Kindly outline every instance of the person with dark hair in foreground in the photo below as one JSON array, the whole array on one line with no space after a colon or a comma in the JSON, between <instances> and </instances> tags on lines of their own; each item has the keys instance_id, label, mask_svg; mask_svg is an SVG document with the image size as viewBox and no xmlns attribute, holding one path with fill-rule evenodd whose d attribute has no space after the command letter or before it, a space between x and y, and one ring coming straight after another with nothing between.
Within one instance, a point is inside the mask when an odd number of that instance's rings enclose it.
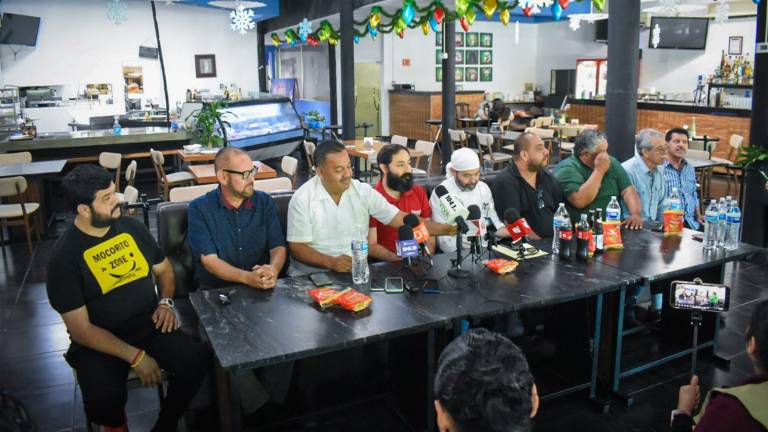
<instances>
[{"instance_id":1,"label":"person with dark hair in foreground","mask_svg":"<svg viewBox=\"0 0 768 432\"><path fill-rule=\"evenodd\" d=\"M479 327L470 331L451 342L440 355L434 386L437 421L440 432L505 432L530 430L531 420L537 413L539 402L536 386L523 352L506 337Z\"/></svg>"},{"instance_id":2,"label":"person with dark hair in foreground","mask_svg":"<svg viewBox=\"0 0 768 432\"><path fill-rule=\"evenodd\" d=\"M154 431L173 431L210 367L211 357L207 348L180 331L173 301L175 283L173 267L143 223L129 217L123 219L111 175L103 168L93 165L80 165L64 177L63 183L76 211L76 218L55 244L47 268L47 292L51 306L60 313L72 340L65 359L75 369L87 417L107 431L127 431L125 408L127 398L126 379L131 368L145 386L161 382L164 371L168 379L168 389Z\"/></svg>"},{"instance_id":3,"label":"person with dark hair in foreground","mask_svg":"<svg viewBox=\"0 0 768 432\"><path fill-rule=\"evenodd\" d=\"M768 301L764 301L756 306L752 314L749 326L746 331L746 350L755 370L756 374L739 386L724 388L714 388L708 394L698 416L692 418L692 413L699 400L700 393L698 376L694 376L689 384L681 387L679 391L678 407L672 414L672 430L676 432L694 430L698 432L719 431L768 431L768 376L766 369L768 365Z\"/></svg>"}]
</instances>

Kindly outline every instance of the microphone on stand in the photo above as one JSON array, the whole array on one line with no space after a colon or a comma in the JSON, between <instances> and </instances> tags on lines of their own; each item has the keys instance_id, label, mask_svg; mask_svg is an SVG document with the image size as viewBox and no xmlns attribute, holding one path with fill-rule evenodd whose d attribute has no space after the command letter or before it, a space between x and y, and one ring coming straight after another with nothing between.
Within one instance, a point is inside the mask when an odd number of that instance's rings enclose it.
<instances>
[{"instance_id":1,"label":"microphone on stand","mask_svg":"<svg viewBox=\"0 0 768 432\"><path fill-rule=\"evenodd\" d=\"M405 224L412 228L414 238L418 244L421 254L427 257L430 265L433 265L433 261L428 247L426 242L430 237L429 233L423 222L414 214L407 214L403 219Z\"/></svg>"},{"instance_id":2,"label":"microphone on stand","mask_svg":"<svg viewBox=\"0 0 768 432\"><path fill-rule=\"evenodd\" d=\"M480 255L482 252L481 240L483 228L483 222L480 207L474 204L468 207L469 214L467 220L467 222L469 229L466 236L470 243L470 252L474 255Z\"/></svg>"},{"instance_id":3,"label":"microphone on stand","mask_svg":"<svg viewBox=\"0 0 768 432\"><path fill-rule=\"evenodd\" d=\"M521 217L517 209L513 208L508 208L504 214L504 219L507 224L506 229L513 241L513 244L517 244L520 261L524 259L526 250L525 245L529 243L528 240L527 235L533 232L524 217Z\"/></svg>"},{"instance_id":4,"label":"microphone on stand","mask_svg":"<svg viewBox=\"0 0 768 432\"><path fill-rule=\"evenodd\" d=\"M448 271L448 276L459 278L465 278L470 276L469 272L461 268L462 262L462 235L467 233L469 229L466 219L469 215L468 209L455 197L451 196L443 185L440 185L435 188L435 193L439 199L439 210L444 218L449 223L457 223L456 250L456 258L453 262L455 267Z\"/></svg>"},{"instance_id":5,"label":"microphone on stand","mask_svg":"<svg viewBox=\"0 0 768 432\"><path fill-rule=\"evenodd\" d=\"M413 257L418 257L419 251L418 243L414 239L414 232L408 225L403 225L398 228L399 239L396 243L396 252L398 256L402 257L406 265L410 267L414 265Z\"/></svg>"}]
</instances>

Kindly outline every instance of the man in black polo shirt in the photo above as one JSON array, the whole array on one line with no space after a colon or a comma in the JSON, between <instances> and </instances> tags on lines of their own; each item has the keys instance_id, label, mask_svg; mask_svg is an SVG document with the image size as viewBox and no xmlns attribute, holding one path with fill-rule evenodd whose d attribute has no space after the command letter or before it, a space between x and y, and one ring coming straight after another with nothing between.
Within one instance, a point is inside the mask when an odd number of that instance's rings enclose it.
<instances>
[{"instance_id":1,"label":"man in black polo shirt","mask_svg":"<svg viewBox=\"0 0 768 432\"><path fill-rule=\"evenodd\" d=\"M526 219L534 232L528 236L532 239L553 237L553 229L552 222L559 203L566 202L559 182L546 170L549 153L543 141L536 135L529 133L521 134L515 141L514 161L508 168L498 174L492 183L491 187L497 214L502 215L509 208L516 208L522 217Z\"/></svg>"},{"instance_id":2,"label":"man in black polo shirt","mask_svg":"<svg viewBox=\"0 0 768 432\"><path fill-rule=\"evenodd\" d=\"M112 175L102 168L94 165L80 165L73 170L63 179L63 185L74 204L77 214L73 225L69 226L56 243L50 257L47 272L47 291L51 306L60 313L72 341L65 358L75 370L82 393L85 410L90 420L103 426L102 430L127 431L124 409L127 398L126 380L131 367L145 386L159 383L164 369L169 381L166 397L153 431L176 431L176 424L199 387L210 365L210 354L205 347L180 331L173 303L174 283L173 268L146 227L131 217L121 218Z\"/></svg>"}]
</instances>

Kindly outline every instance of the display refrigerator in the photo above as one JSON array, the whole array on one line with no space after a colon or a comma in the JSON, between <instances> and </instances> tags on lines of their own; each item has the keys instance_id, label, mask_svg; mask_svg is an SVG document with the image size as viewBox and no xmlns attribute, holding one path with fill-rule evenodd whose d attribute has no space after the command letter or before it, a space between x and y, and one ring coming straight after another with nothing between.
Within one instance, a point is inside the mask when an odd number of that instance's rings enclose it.
<instances>
[{"instance_id":1,"label":"display refrigerator","mask_svg":"<svg viewBox=\"0 0 768 432\"><path fill-rule=\"evenodd\" d=\"M576 92L575 97L583 99L591 99L599 96L604 97L606 93L607 84L608 62L606 57L601 59L577 59L576 66Z\"/></svg>"}]
</instances>

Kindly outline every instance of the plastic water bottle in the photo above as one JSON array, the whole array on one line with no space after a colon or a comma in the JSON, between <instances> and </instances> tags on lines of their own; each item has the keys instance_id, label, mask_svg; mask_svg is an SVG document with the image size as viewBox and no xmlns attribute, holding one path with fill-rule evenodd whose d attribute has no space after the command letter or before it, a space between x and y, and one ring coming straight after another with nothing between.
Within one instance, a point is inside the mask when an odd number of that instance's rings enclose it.
<instances>
[{"instance_id":1,"label":"plastic water bottle","mask_svg":"<svg viewBox=\"0 0 768 432\"><path fill-rule=\"evenodd\" d=\"M621 210L616 196L612 196L610 201L606 209L606 221L621 221Z\"/></svg>"},{"instance_id":2,"label":"plastic water bottle","mask_svg":"<svg viewBox=\"0 0 768 432\"><path fill-rule=\"evenodd\" d=\"M705 212L704 236L703 245L704 250L713 250L716 246L717 226L719 213L718 212L717 201L713 199L710 202Z\"/></svg>"},{"instance_id":3,"label":"plastic water bottle","mask_svg":"<svg viewBox=\"0 0 768 432\"><path fill-rule=\"evenodd\" d=\"M553 218L553 231L552 254L557 255L560 249L560 227L565 219L569 219L569 217L564 203L559 203L559 206Z\"/></svg>"},{"instance_id":4,"label":"plastic water bottle","mask_svg":"<svg viewBox=\"0 0 768 432\"><path fill-rule=\"evenodd\" d=\"M122 131L122 128L119 122L119 116L114 116L113 131L113 135L116 136L120 136Z\"/></svg>"},{"instance_id":5,"label":"plastic water bottle","mask_svg":"<svg viewBox=\"0 0 768 432\"><path fill-rule=\"evenodd\" d=\"M738 248L740 240L741 216L741 212L736 201L732 200L729 207L726 218L727 231L724 246L726 250L734 250Z\"/></svg>"},{"instance_id":6,"label":"plastic water bottle","mask_svg":"<svg viewBox=\"0 0 768 432\"><path fill-rule=\"evenodd\" d=\"M680 194L677 188L673 188L668 198L667 203L667 209L674 211L682 211L682 202Z\"/></svg>"},{"instance_id":7,"label":"plastic water bottle","mask_svg":"<svg viewBox=\"0 0 768 432\"><path fill-rule=\"evenodd\" d=\"M725 198L720 198L718 205L718 215L717 234L716 247L719 248L725 247L724 246L726 231L726 220L727 208L728 204L726 203Z\"/></svg>"},{"instance_id":8,"label":"plastic water bottle","mask_svg":"<svg viewBox=\"0 0 768 432\"><path fill-rule=\"evenodd\" d=\"M364 239L362 240L353 240L351 245L352 253L352 279L354 284L358 285L368 283L370 279L370 273L367 259L368 255L368 241Z\"/></svg>"}]
</instances>

